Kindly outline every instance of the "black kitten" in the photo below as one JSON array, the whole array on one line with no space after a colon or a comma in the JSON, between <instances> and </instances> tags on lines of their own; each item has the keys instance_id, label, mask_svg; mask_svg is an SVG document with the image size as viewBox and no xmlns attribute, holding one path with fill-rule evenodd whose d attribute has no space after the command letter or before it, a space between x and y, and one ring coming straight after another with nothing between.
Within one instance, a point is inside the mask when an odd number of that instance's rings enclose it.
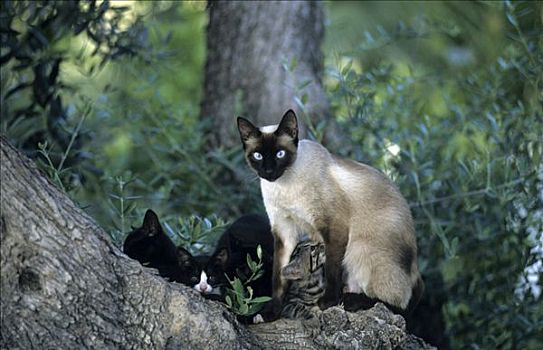
<instances>
[{"instance_id":1,"label":"black kitten","mask_svg":"<svg viewBox=\"0 0 543 350\"><path fill-rule=\"evenodd\" d=\"M158 269L159 275L170 280L189 285L197 280L194 276L192 260L187 262L187 253L193 259L187 251L182 248L177 248L167 235L163 231L157 216L152 210L147 210L144 219L142 227L134 230L126 237L123 247L123 252L133 259L137 260L143 265L149 267Z\"/></svg>"},{"instance_id":2,"label":"black kitten","mask_svg":"<svg viewBox=\"0 0 543 350\"><path fill-rule=\"evenodd\" d=\"M273 258L273 240L268 219L259 215L246 215L238 219L223 233L218 242L214 253L210 256L192 256L189 251L181 247L176 248L174 244L163 231L157 216L152 210L147 210L142 227L135 230L128 235L124 242L123 251L130 257L139 261L142 265L158 269L160 275L164 278L190 286L208 298L216 300L224 300L224 287L228 285L228 278L232 279L237 276L243 280L251 275L246 258L248 253L254 261L258 260L256 253L257 246L261 245L264 275L250 284L254 292L254 296L269 296L271 292L271 273Z\"/></svg>"},{"instance_id":3,"label":"black kitten","mask_svg":"<svg viewBox=\"0 0 543 350\"><path fill-rule=\"evenodd\" d=\"M220 295L221 301L224 297L224 287L228 285L228 278L240 277L243 281L250 276L251 272L247 264L247 253L254 261L258 260L256 250L258 245L262 247L263 276L249 284L254 292L254 296L271 296L271 278L273 259L273 237L271 233L268 218L254 214L249 214L238 219L223 233L218 242L214 253L209 257L190 257L187 251L179 251L179 260L187 262L188 267L191 263L193 268L199 265L198 281L192 287L206 296Z\"/></svg>"}]
</instances>

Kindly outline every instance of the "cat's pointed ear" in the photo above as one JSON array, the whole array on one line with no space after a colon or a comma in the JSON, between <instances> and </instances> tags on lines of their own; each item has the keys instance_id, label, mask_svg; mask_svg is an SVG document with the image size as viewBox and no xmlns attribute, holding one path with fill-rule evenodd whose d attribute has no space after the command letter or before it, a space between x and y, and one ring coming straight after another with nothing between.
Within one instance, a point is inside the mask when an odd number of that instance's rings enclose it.
<instances>
[{"instance_id":1,"label":"cat's pointed ear","mask_svg":"<svg viewBox=\"0 0 543 350\"><path fill-rule=\"evenodd\" d=\"M298 129L297 118L295 112L290 108L284 115L276 131L276 135L286 134L295 140L299 139L298 138Z\"/></svg>"},{"instance_id":2,"label":"cat's pointed ear","mask_svg":"<svg viewBox=\"0 0 543 350\"><path fill-rule=\"evenodd\" d=\"M185 267L190 265L192 261L193 258L191 254L185 249L181 247L177 247L177 256L178 264Z\"/></svg>"},{"instance_id":3,"label":"cat's pointed ear","mask_svg":"<svg viewBox=\"0 0 543 350\"><path fill-rule=\"evenodd\" d=\"M257 137L259 136L259 132L258 128L253 125L250 121L241 117L238 117L237 120L238 128L242 142L244 143L252 137Z\"/></svg>"},{"instance_id":4,"label":"cat's pointed ear","mask_svg":"<svg viewBox=\"0 0 543 350\"><path fill-rule=\"evenodd\" d=\"M150 209L148 209L145 215L143 223L143 227L142 227L145 232L147 236L154 236L158 234L161 230L161 229L160 223L158 217L155 212Z\"/></svg>"},{"instance_id":5,"label":"cat's pointed ear","mask_svg":"<svg viewBox=\"0 0 543 350\"><path fill-rule=\"evenodd\" d=\"M227 249L228 248L222 248L215 254L214 258L216 262L222 266L226 266L228 263L229 257L229 253Z\"/></svg>"}]
</instances>

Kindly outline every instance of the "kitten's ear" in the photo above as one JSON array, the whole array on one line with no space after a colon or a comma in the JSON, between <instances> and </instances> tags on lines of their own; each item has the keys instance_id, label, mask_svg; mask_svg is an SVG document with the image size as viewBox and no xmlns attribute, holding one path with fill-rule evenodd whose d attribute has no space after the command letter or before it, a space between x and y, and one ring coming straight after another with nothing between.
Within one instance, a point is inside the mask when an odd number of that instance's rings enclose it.
<instances>
[{"instance_id":1,"label":"kitten's ear","mask_svg":"<svg viewBox=\"0 0 543 350\"><path fill-rule=\"evenodd\" d=\"M147 236L154 236L158 234L161 230L160 222L156 213L149 209L148 209L145 215L142 228L145 232Z\"/></svg>"},{"instance_id":2,"label":"kitten's ear","mask_svg":"<svg viewBox=\"0 0 543 350\"><path fill-rule=\"evenodd\" d=\"M284 134L288 135L295 140L299 139L298 138L298 129L297 118L295 112L290 108L284 115L276 131L276 135Z\"/></svg>"},{"instance_id":3,"label":"kitten's ear","mask_svg":"<svg viewBox=\"0 0 543 350\"><path fill-rule=\"evenodd\" d=\"M299 263L294 263L292 262L282 268L281 273L282 277L286 279L287 280L298 280L302 278L302 271Z\"/></svg>"},{"instance_id":4,"label":"kitten's ear","mask_svg":"<svg viewBox=\"0 0 543 350\"><path fill-rule=\"evenodd\" d=\"M248 120L238 116L237 120L238 128L242 142L245 143L249 138L254 137L258 137L260 131L249 121Z\"/></svg>"},{"instance_id":5,"label":"kitten's ear","mask_svg":"<svg viewBox=\"0 0 543 350\"><path fill-rule=\"evenodd\" d=\"M226 266L228 262L229 258L229 254L227 248L221 248L214 256L215 261L219 263L222 266Z\"/></svg>"},{"instance_id":6,"label":"kitten's ear","mask_svg":"<svg viewBox=\"0 0 543 350\"><path fill-rule=\"evenodd\" d=\"M190 265L192 261L193 258L191 254L185 249L181 247L177 247L177 256L178 264L185 267Z\"/></svg>"}]
</instances>

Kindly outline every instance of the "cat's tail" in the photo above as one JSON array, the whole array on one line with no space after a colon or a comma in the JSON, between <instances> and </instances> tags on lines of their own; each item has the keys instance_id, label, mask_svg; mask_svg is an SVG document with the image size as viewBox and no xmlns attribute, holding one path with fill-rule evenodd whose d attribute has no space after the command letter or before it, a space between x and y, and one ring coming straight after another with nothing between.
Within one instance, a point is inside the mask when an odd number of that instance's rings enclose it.
<instances>
[{"instance_id":1,"label":"cat's tail","mask_svg":"<svg viewBox=\"0 0 543 350\"><path fill-rule=\"evenodd\" d=\"M409 303L406 309L406 315L409 315L415 308L418 304L420 300L421 299L425 289L425 285L420 275L419 276L412 290L412 295L410 299Z\"/></svg>"},{"instance_id":2,"label":"cat's tail","mask_svg":"<svg viewBox=\"0 0 543 350\"><path fill-rule=\"evenodd\" d=\"M343 293L343 304L345 310L353 312L362 309L366 310L374 306L378 302L382 303L394 313L401 315L405 318L412 312L419 302L425 289L423 279L419 276L412 290L412 295L406 309L403 309L375 298L371 298L362 293Z\"/></svg>"}]
</instances>

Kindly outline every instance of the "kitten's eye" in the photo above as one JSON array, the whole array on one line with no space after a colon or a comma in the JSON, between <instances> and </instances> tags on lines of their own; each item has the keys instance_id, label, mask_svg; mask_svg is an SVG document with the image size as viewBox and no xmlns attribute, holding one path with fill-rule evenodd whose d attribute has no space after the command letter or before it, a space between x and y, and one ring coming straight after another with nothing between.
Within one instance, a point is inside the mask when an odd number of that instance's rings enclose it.
<instances>
[{"instance_id":1,"label":"kitten's eye","mask_svg":"<svg viewBox=\"0 0 543 350\"><path fill-rule=\"evenodd\" d=\"M253 155L254 159L258 160L262 160L263 158L262 154L261 154L258 152L254 152Z\"/></svg>"},{"instance_id":2,"label":"kitten's eye","mask_svg":"<svg viewBox=\"0 0 543 350\"><path fill-rule=\"evenodd\" d=\"M276 157L280 159L284 157L286 154L287 153L283 150L279 150L276 155Z\"/></svg>"}]
</instances>

